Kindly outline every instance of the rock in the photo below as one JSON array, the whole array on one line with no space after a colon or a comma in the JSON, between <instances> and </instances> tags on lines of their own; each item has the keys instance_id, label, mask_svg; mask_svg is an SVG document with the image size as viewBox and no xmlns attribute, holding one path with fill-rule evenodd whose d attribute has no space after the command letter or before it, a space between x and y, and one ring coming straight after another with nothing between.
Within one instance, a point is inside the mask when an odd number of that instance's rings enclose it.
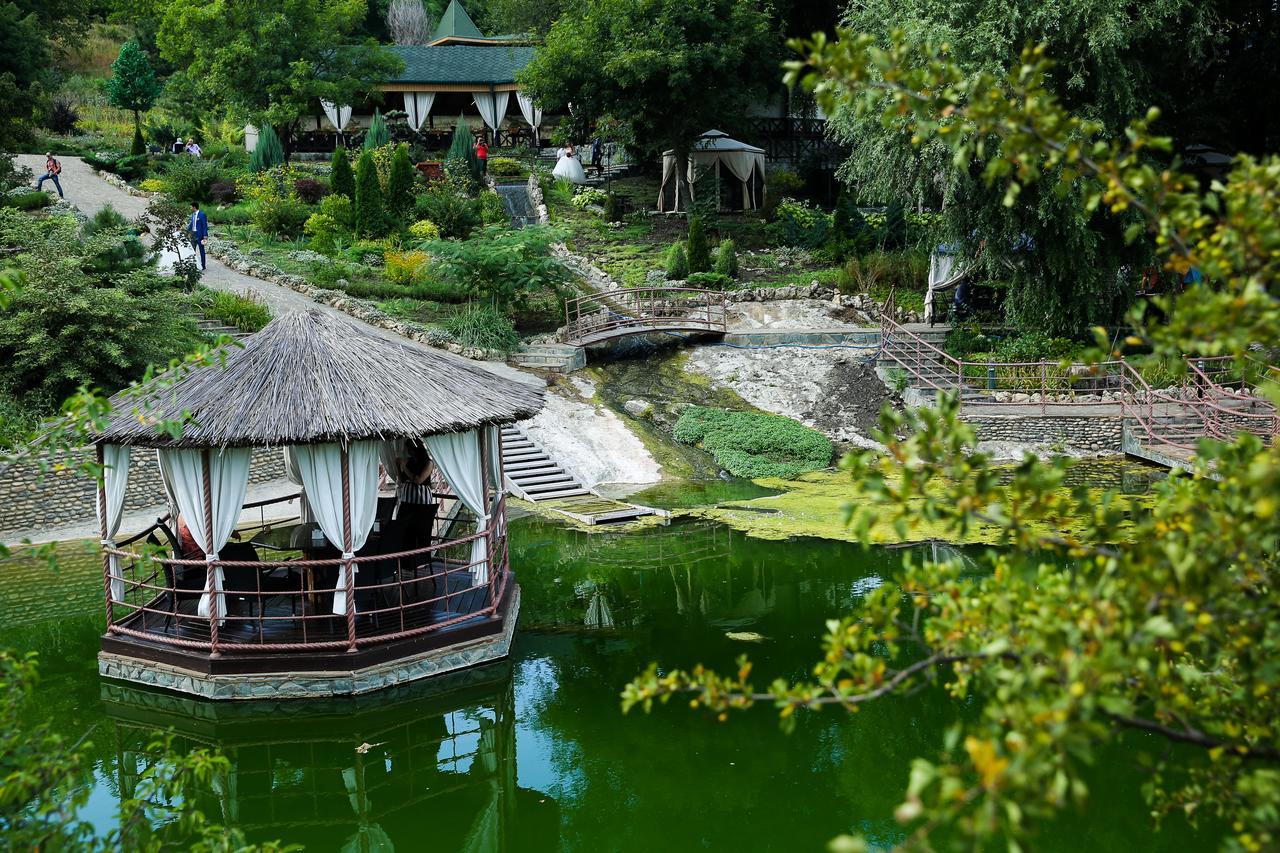
<instances>
[{"instance_id":1,"label":"rock","mask_svg":"<svg viewBox=\"0 0 1280 853\"><path fill-rule=\"evenodd\" d=\"M626 412L637 418L644 417L650 413L653 407L650 402L636 399L632 399L624 402L623 407Z\"/></svg>"}]
</instances>

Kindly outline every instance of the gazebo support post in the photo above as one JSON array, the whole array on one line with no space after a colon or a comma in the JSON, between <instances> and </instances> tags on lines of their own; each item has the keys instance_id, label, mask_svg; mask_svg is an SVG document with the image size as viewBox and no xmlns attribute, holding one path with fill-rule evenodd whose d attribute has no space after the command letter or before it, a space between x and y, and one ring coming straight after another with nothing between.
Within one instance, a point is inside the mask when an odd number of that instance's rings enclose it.
<instances>
[{"instance_id":1,"label":"gazebo support post","mask_svg":"<svg viewBox=\"0 0 1280 853\"><path fill-rule=\"evenodd\" d=\"M349 453L346 443L341 445L341 478L343 525L343 545L346 598L345 604L348 645L348 653L357 652L354 589L354 562L345 555L352 554L353 541L351 511Z\"/></svg>"},{"instance_id":2,"label":"gazebo support post","mask_svg":"<svg viewBox=\"0 0 1280 853\"><path fill-rule=\"evenodd\" d=\"M111 587L111 556L106 550L108 538L107 521L107 501L105 479L105 455L104 446L100 443L96 447L97 461L100 470L98 488L98 504L100 524L101 544L103 548L103 564L106 611L106 623L109 629L114 622L113 605L113 599Z\"/></svg>"},{"instance_id":3,"label":"gazebo support post","mask_svg":"<svg viewBox=\"0 0 1280 853\"><path fill-rule=\"evenodd\" d=\"M482 478L482 504L489 518L485 535L485 549L487 573L488 575L486 597L487 606L493 606L493 592L496 575L493 563L493 538L494 520L489 499L489 472L487 427L482 427L475 431L480 447L480 461Z\"/></svg>"},{"instance_id":4,"label":"gazebo support post","mask_svg":"<svg viewBox=\"0 0 1280 853\"><path fill-rule=\"evenodd\" d=\"M210 624L210 657L218 657L218 638L219 618L221 614L221 602L215 582L216 574L216 560L206 560L206 588L209 592L210 598L209 616ZM206 541L212 544L214 540L211 479L209 449L204 449L201 454L202 466L204 523L207 537ZM211 556L217 557L216 553Z\"/></svg>"}]
</instances>

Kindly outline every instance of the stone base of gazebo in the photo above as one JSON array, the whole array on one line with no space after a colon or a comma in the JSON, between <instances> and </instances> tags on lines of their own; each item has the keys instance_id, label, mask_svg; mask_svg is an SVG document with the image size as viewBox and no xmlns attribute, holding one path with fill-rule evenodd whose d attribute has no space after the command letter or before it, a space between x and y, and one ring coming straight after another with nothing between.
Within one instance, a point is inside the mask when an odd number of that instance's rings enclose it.
<instances>
[{"instance_id":1,"label":"stone base of gazebo","mask_svg":"<svg viewBox=\"0 0 1280 853\"><path fill-rule=\"evenodd\" d=\"M479 636L460 631L457 642L357 669L236 673L200 671L169 661L150 659L132 654L125 643L104 643L104 649L98 656L101 677L218 700L235 700L338 697L369 693L386 688L477 666L504 658L508 655L519 615L520 587L513 582L509 587L498 619L490 620L495 631ZM221 668L234 668L233 662L224 655Z\"/></svg>"}]
</instances>

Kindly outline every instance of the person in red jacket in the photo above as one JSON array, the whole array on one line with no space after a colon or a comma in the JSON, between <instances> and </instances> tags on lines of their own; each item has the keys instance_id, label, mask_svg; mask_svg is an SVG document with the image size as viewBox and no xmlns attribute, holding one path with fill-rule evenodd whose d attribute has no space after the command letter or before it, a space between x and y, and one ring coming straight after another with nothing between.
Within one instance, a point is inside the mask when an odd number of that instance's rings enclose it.
<instances>
[{"instance_id":1,"label":"person in red jacket","mask_svg":"<svg viewBox=\"0 0 1280 853\"><path fill-rule=\"evenodd\" d=\"M483 138L477 142L476 151L476 155L480 162L482 174L487 174L487 170L488 148L486 143Z\"/></svg>"}]
</instances>

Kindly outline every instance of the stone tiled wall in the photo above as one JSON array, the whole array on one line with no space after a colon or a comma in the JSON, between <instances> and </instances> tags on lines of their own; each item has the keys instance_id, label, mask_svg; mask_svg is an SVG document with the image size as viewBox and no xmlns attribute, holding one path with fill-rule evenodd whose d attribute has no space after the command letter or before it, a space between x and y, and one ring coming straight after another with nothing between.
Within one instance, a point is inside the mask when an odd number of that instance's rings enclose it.
<instances>
[{"instance_id":1,"label":"stone tiled wall","mask_svg":"<svg viewBox=\"0 0 1280 853\"><path fill-rule=\"evenodd\" d=\"M999 440L1032 444L1061 444L1084 450L1103 453L1122 453L1122 418L1117 416L981 416L965 412L964 419L973 425L979 440Z\"/></svg>"},{"instance_id":2,"label":"stone tiled wall","mask_svg":"<svg viewBox=\"0 0 1280 853\"><path fill-rule=\"evenodd\" d=\"M35 464L18 464L0 476L0 540L51 528L96 522L95 503L97 495L95 482L76 469L77 460L69 460L62 470L51 471L41 476ZM125 514L164 504L164 494L154 451L135 448L132 453L125 502ZM272 482L282 479L285 475L281 452L277 449L255 449L250 470L250 484Z\"/></svg>"}]
</instances>

